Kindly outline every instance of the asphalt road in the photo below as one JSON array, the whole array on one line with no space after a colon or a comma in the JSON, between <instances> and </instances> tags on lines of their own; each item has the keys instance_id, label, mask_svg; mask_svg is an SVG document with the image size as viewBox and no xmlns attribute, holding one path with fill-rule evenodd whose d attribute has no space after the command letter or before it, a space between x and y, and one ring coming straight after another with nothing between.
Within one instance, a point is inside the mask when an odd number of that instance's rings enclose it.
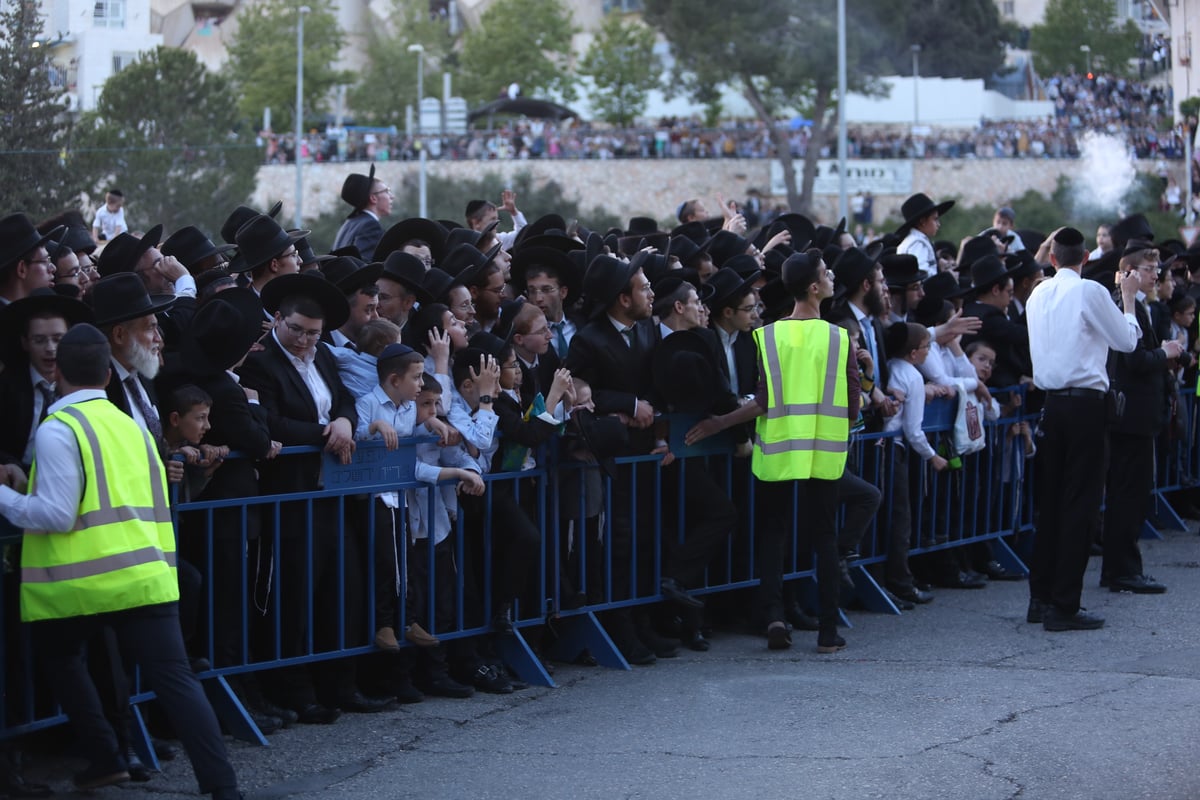
<instances>
[{"instance_id":1,"label":"asphalt road","mask_svg":"<svg viewBox=\"0 0 1200 800\"><path fill-rule=\"evenodd\" d=\"M562 665L554 676L560 687L460 700L435 699L378 715L347 715L330 727L296 727L271 737L268 749L233 742L231 749L248 798L267 800L286 798L423 798L868 798L986 800L1007 798L1115 800L1200 798L1200 772L1195 755L1200 726L1200 540L1194 531L1143 544L1147 570L1171 588L1165 596L1114 594L1097 588L1099 559L1092 559L1083 604L1109 620L1101 631L1051 634L1025 622L1026 583L995 583L980 591L939 590L936 602L899 617L854 612L846 651L828 657L815 653L815 634L801 633L790 651L769 652L763 639L720 630L707 654L690 653L628 672ZM102 791L95 796L169 800L196 795L187 760L176 760L149 783ZM73 762L40 763L33 774L64 788Z\"/></svg>"}]
</instances>

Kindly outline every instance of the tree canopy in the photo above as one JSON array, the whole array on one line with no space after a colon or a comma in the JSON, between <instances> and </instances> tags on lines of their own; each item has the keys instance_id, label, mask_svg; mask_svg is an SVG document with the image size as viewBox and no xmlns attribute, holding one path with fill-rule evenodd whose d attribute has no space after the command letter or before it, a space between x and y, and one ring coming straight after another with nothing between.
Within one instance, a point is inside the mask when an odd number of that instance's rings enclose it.
<instances>
[{"instance_id":1,"label":"tree canopy","mask_svg":"<svg viewBox=\"0 0 1200 800\"><path fill-rule=\"evenodd\" d=\"M525 96L554 96L568 102L576 97L575 80L568 70L571 53L571 41L576 29L568 13L559 0L497 0L481 15L480 24L466 33L459 58L458 93L473 104L495 99L500 89L516 81Z\"/></svg>"},{"instance_id":2,"label":"tree canopy","mask_svg":"<svg viewBox=\"0 0 1200 800\"><path fill-rule=\"evenodd\" d=\"M296 86L297 26L301 5L310 8L304 19L304 113L306 117L319 114L326 110L330 90L336 85L350 82L350 75L335 68L345 38L330 0L264 0L246 7L238 17L238 30L229 46L228 76L238 93L238 110L248 119L261 119L264 108L271 108L272 128L278 133L293 129Z\"/></svg>"},{"instance_id":3,"label":"tree canopy","mask_svg":"<svg viewBox=\"0 0 1200 800\"><path fill-rule=\"evenodd\" d=\"M606 18L597 36L578 66L579 75L592 79L592 88L590 94L593 110L599 117L612 124L626 126L645 111L649 92L659 87L662 65L654 53L655 37L654 31L632 18L627 18L611 12Z\"/></svg>"},{"instance_id":4,"label":"tree canopy","mask_svg":"<svg viewBox=\"0 0 1200 800\"><path fill-rule=\"evenodd\" d=\"M1093 68L1119 74L1127 74L1130 69L1130 60L1136 56L1141 34L1133 20L1127 20L1121 27L1116 24L1116 0L1048 0L1042 23L1033 27L1030 33L1030 48L1034 55L1034 67L1043 75L1066 72L1072 68L1081 73L1087 68L1088 54L1080 50L1085 46L1090 48L1090 61Z\"/></svg>"},{"instance_id":5,"label":"tree canopy","mask_svg":"<svg viewBox=\"0 0 1200 800\"><path fill-rule=\"evenodd\" d=\"M1004 66L1006 43L1014 42L1018 34L1016 24L1002 21L995 0L895 0L888 35L879 39L892 74L911 75L913 45L920 45L919 72L923 76L987 79ZM937 25L931 25L929 20L937 20Z\"/></svg>"},{"instance_id":6,"label":"tree canopy","mask_svg":"<svg viewBox=\"0 0 1200 800\"><path fill-rule=\"evenodd\" d=\"M260 155L252 130L240 128L235 93L226 78L208 71L190 51L160 47L139 57L137 61L106 81L95 109L82 117L75 134L76 158L72 173L83 176L90 190L116 182L126 193L131 227L145 227L162 222L169 231L190 223L210 232L218 230L229 210L246 199L254 188Z\"/></svg>"},{"instance_id":7,"label":"tree canopy","mask_svg":"<svg viewBox=\"0 0 1200 800\"><path fill-rule=\"evenodd\" d=\"M56 213L72 198L65 196L67 183L61 150L65 141L67 127L63 89L53 86L49 48L39 41L42 29L37 3L20 1L0 4L0 120L0 186L4 187L5 209L25 211L36 218Z\"/></svg>"}]
</instances>

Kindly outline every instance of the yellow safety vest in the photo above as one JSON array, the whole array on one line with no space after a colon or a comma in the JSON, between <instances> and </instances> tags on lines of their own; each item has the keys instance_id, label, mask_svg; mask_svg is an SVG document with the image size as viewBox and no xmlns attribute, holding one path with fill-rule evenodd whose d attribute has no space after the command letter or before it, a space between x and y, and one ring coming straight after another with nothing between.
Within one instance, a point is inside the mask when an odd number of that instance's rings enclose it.
<instances>
[{"instance_id":1,"label":"yellow safety vest","mask_svg":"<svg viewBox=\"0 0 1200 800\"><path fill-rule=\"evenodd\" d=\"M849 436L847 368L850 346L847 331L819 319L806 320L782 320L753 331L764 368L768 395L766 414L757 418L755 444L752 457L752 470L760 480L773 481L816 479L836 480L841 477L846 464Z\"/></svg>"},{"instance_id":2,"label":"yellow safety vest","mask_svg":"<svg viewBox=\"0 0 1200 800\"><path fill-rule=\"evenodd\" d=\"M20 601L23 622L99 614L178 600L175 539L167 496L165 470L148 433L106 399L96 399L63 408L48 417L66 425L74 432L80 451L85 485L73 529L63 532L27 531L22 539ZM30 492L36 485L36 455L30 478Z\"/></svg>"}]
</instances>

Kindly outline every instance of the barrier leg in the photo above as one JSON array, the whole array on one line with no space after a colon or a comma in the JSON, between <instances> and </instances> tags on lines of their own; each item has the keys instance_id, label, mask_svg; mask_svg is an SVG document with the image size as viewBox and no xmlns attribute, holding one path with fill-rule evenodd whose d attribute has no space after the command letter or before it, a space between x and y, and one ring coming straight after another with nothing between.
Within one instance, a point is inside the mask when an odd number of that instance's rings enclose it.
<instances>
[{"instance_id":1,"label":"barrier leg","mask_svg":"<svg viewBox=\"0 0 1200 800\"><path fill-rule=\"evenodd\" d=\"M615 669L630 670L630 667L592 611L581 614L557 619L554 626L558 639L549 649L549 656L557 660L569 663L575 660L583 650L587 649L599 665Z\"/></svg>"},{"instance_id":2,"label":"barrier leg","mask_svg":"<svg viewBox=\"0 0 1200 800\"><path fill-rule=\"evenodd\" d=\"M1187 524L1174 509L1161 492L1154 492L1154 504L1151 515L1157 527L1172 530L1187 531Z\"/></svg>"},{"instance_id":3,"label":"barrier leg","mask_svg":"<svg viewBox=\"0 0 1200 800\"><path fill-rule=\"evenodd\" d=\"M201 684L209 701L222 725L234 738L263 746L268 746L268 741L250 717L241 701L222 675L214 675L201 680Z\"/></svg>"},{"instance_id":4,"label":"barrier leg","mask_svg":"<svg viewBox=\"0 0 1200 800\"><path fill-rule=\"evenodd\" d=\"M996 559L1006 570L1028 576L1029 570L1025 563L1003 538L997 538L992 541L992 552Z\"/></svg>"},{"instance_id":5,"label":"barrier leg","mask_svg":"<svg viewBox=\"0 0 1200 800\"><path fill-rule=\"evenodd\" d=\"M1148 520L1143 520L1142 527L1140 539L1162 540L1164 537L1152 523Z\"/></svg>"},{"instance_id":6,"label":"barrier leg","mask_svg":"<svg viewBox=\"0 0 1200 800\"><path fill-rule=\"evenodd\" d=\"M132 740L131 744L138 756L147 767L156 772L161 771L161 767L152 743L150 735L137 703L131 703L130 710L133 720Z\"/></svg>"},{"instance_id":7,"label":"barrier leg","mask_svg":"<svg viewBox=\"0 0 1200 800\"><path fill-rule=\"evenodd\" d=\"M521 679L528 684L556 688L555 683L540 660L530 647L518 629L511 635L496 636L495 644L500 656L507 665L514 670Z\"/></svg>"},{"instance_id":8,"label":"barrier leg","mask_svg":"<svg viewBox=\"0 0 1200 800\"><path fill-rule=\"evenodd\" d=\"M864 566L858 565L850 566L850 572L855 584L855 594L859 600L868 610L879 613L887 613L900 615L901 611L891 601L883 589L875 580Z\"/></svg>"}]
</instances>

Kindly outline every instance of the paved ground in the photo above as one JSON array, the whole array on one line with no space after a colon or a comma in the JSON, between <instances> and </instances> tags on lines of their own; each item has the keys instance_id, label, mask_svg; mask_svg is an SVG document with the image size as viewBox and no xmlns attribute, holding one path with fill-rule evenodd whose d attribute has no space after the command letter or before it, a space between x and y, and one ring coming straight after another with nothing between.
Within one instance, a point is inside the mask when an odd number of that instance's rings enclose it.
<instances>
[{"instance_id":1,"label":"paved ground","mask_svg":"<svg viewBox=\"0 0 1200 800\"><path fill-rule=\"evenodd\" d=\"M233 754L249 798L362 798L844 798L1063 799L1191 800L1200 796L1200 773L1194 755L1200 724L1200 538L1194 532L1143 545L1148 570L1171 587L1164 597L1117 595L1097 589L1098 558L1090 568L1083 603L1109 620L1103 631L1051 634L1023 622L1027 598L1025 583L995 583L980 591L939 591L936 602L899 617L855 612L847 650L830 657L815 654L815 634L798 634L793 650L771 654L762 639L720 633L711 650L627 672L561 666L555 676L561 687L461 700L436 699L378 716L345 716L335 726L291 729L272 737L269 749L233 744ZM186 763L175 761L149 784L97 792L98 797L183 798L196 790ZM55 765L54 783L64 786L66 763Z\"/></svg>"}]
</instances>

